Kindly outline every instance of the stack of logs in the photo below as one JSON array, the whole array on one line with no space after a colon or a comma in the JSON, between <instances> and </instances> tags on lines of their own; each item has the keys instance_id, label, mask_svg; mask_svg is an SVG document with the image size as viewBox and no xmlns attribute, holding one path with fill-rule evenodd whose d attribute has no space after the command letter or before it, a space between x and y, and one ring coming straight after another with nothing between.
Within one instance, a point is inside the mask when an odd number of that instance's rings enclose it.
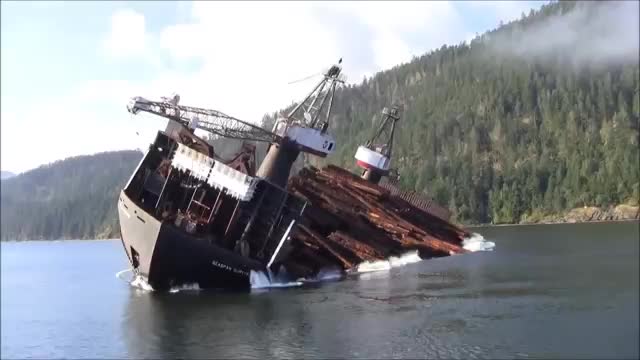
<instances>
[{"instance_id":1,"label":"stack of logs","mask_svg":"<svg viewBox=\"0 0 640 360\"><path fill-rule=\"evenodd\" d=\"M398 196L392 195L389 190L364 180L341 168L330 165L320 170L315 168L305 168L289 180L289 191L309 202L302 219L291 236L291 251L284 263L289 272L298 277L313 276L318 270L328 266L337 266L345 270L351 269L363 262L382 260L392 256L397 256L412 250L418 250L422 258L438 257L465 252L462 246L462 239L470 235L467 231L413 206Z\"/></svg>"}]
</instances>

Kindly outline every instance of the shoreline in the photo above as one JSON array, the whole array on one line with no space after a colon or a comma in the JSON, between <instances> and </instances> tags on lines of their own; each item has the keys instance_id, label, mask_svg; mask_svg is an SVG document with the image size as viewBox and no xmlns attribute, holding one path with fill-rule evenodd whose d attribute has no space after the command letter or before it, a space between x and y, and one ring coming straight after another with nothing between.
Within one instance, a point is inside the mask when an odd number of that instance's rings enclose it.
<instances>
[{"instance_id":1,"label":"shoreline","mask_svg":"<svg viewBox=\"0 0 640 360\"><path fill-rule=\"evenodd\" d=\"M497 224L461 224L465 228L478 228L495 227L518 226L525 226L548 225L574 225L579 224L602 223L613 223L636 222L640 222L640 219L622 219L620 220L599 220L587 221L565 222L561 221L555 222L547 222L525 223Z\"/></svg>"},{"instance_id":2,"label":"shoreline","mask_svg":"<svg viewBox=\"0 0 640 360\"><path fill-rule=\"evenodd\" d=\"M622 219L620 220L599 220L587 221L565 222L548 222L526 223L498 224L461 224L459 225L466 229L480 228L503 227L526 226L553 225L565 225L588 224L619 223L631 223L635 222L640 224L640 219ZM114 238L77 239L36 239L14 240L2 240L0 243L36 242L78 242L85 241L89 242L102 241L106 241L121 240L115 236Z\"/></svg>"},{"instance_id":3,"label":"shoreline","mask_svg":"<svg viewBox=\"0 0 640 360\"><path fill-rule=\"evenodd\" d=\"M559 213L545 213L539 210L533 210L523 214L517 223L503 223L495 224L491 223L477 224L462 224L466 227L512 226L519 225L536 225L567 224L590 223L613 223L631 221L640 221L640 208L636 205L631 205L626 203L605 207L587 206L575 208Z\"/></svg>"}]
</instances>

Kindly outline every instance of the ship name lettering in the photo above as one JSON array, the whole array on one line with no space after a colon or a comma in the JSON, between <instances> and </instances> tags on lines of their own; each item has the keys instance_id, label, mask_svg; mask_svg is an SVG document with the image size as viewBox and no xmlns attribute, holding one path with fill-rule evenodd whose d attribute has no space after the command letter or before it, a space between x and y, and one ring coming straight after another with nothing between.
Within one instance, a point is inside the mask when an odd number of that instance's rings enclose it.
<instances>
[{"instance_id":1,"label":"ship name lettering","mask_svg":"<svg viewBox=\"0 0 640 360\"><path fill-rule=\"evenodd\" d=\"M212 264L213 265L226 270L229 271L239 274L247 275L247 272L244 271L239 269L233 268L225 264L223 264L213 259Z\"/></svg>"}]
</instances>

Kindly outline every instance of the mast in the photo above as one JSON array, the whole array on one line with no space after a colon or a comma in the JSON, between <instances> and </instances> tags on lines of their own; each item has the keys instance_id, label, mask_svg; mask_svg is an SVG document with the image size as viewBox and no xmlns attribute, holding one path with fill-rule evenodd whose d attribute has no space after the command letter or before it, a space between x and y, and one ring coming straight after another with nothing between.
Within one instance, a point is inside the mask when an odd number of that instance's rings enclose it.
<instances>
[{"instance_id":1,"label":"mast","mask_svg":"<svg viewBox=\"0 0 640 360\"><path fill-rule=\"evenodd\" d=\"M301 151L308 152L318 156L324 157L335 150L335 140L327 132L335 90L338 85L345 82L340 78L342 58L337 65L333 65L324 75L323 78L301 102L283 118L277 120L274 125L273 132L284 137L282 142L271 144L263 161L257 172L257 176L265 179L283 188L286 187L292 166ZM325 106L328 99L329 106Z\"/></svg>"},{"instance_id":2,"label":"mast","mask_svg":"<svg viewBox=\"0 0 640 360\"><path fill-rule=\"evenodd\" d=\"M385 107L382 112L383 118L378 128L370 140L365 143L365 145L359 147L355 155L357 161L357 165L364 169L361 177L366 180L376 184L381 180L382 176L387 175L389 171L393 145L393 140L395 133L396 122L400 119L401 106L394 105L389 108Z\"/></svg>"}]
</instances>

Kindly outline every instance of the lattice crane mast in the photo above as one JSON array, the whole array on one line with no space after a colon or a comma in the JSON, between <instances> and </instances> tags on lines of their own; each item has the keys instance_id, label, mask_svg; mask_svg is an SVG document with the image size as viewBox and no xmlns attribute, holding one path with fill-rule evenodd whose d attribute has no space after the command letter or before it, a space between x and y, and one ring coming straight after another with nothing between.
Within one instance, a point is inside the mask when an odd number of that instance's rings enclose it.
<instances>
[{"instance_id":1,"label":"lattice crane mast","mask_svg":"<svg viewBox=\"0 0 640 360\"><path fill-rule=\"evenodd\" d=\"M216 110L206 109L182 105L178 105L180 99L180 95L175 95L171 98L162 97L162 101L153 101L140 97L133 97L127 107L128 111L133 114L137 114L141 111L164 117L177 122L192 129L199 129L224 137L246 140L269 142L277 141L277 135L253 124L240 120Z\"/></svg>"},{"instance_id":2,"label":"lattice crane mast","mask_svg":"<svg viewBox=\"0 0 640 360\"><path fill-rule=\"evenodd\" d=\"M293 164L301 151L324 157L335 151L335 139L327 133L336 87L345 82L341 75L341 58L337 64L332 66L324 73L323 77L308 95L284 117L277 119L273 128L274 133L283 135L283 141L272 143L257 173L258 176L265 178L278 185L285 187Z\"/></svg>"},{"instance_id":3,"label":"lattice crane mast","mask_svg":"<svg viewBox=\"0 0 640 360\"><path fill-rule=\"evenodd\" d=\"M380 125L372 137L363 145L358 147L355 157L358 166L364 169L361 177L369 181L377 184L383 176L389 173L396 122L400 119L400 114L403 108L398 105L394 105L389 108L385 107L382 112L383 116Z\"/></svg>"},{"instance_id":4,"label":"lattice crane mast","mask_svg":"<svg viewBox=\"0 0 640 360\"><path fill-rule=\"evenodd\" d=\"M324 158L335 150L335 139L326 132L329 122L331 109L336 87L345 82L341 77L341 58L338 65L334 65L324 74L323 78L301 103L284 117L277 119L271 131L215 110L179 105L180 95L175 95L170 98L163 97L161 101L154 101L139 97L132 98L127 106L127 110L134 115L142 111L166 118L193 129L200 129L223 137L271 143L270 147L257 173L258 177L264 178L284 188L287 182L292 164L297 158L300 152L307 152ZM298 113L303 110L301 119ZM328 99L328 107L324 109Z\"/></svg>"}]
</instances>

